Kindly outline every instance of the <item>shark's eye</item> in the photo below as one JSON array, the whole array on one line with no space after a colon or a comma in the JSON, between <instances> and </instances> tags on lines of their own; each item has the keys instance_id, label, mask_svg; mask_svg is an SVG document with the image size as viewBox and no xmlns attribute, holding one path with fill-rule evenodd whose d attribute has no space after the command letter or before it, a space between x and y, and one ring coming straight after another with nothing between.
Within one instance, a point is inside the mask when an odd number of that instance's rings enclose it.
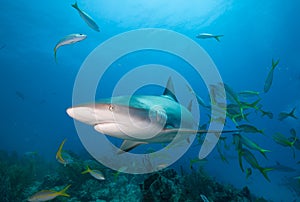
<instances>
[{"instance_id":1,"label":"shark's eye","mask_svg":"<svg viewBox=\"0 0 300 202\"><path fill-rule=\"evenodd\" d=\"M114 108L113 105L109 105L109 110L112 111L113 111Z\"/></svg>"}]
</instances>

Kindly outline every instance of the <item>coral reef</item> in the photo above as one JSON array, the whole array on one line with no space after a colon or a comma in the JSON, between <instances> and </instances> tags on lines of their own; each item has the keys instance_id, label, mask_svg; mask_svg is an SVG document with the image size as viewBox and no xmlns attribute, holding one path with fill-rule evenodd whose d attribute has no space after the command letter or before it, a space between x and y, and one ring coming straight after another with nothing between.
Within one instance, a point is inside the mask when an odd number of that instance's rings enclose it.
<instances>
[{"instance_id":1,"label":"coral reef","mask_svg":"<svg viewBox=\"0 0 300 202\"><path fill-rule=\"evenodd\" d=\"M211 178L201 169L189 172L181 170L181 176L174 169L166 169L151 174L143 175L135 175L120 173L106 168L94 160L83 160L77 155L70 152L69 153L73 160L71 164L63 165L56 162L49 163L41 158L29 158L25 156L19 156L15 153L10 155L0 150L0 184L1 202L22 201L26 201L33 194L41 190L47 189L59 191L66 185L71 184L70 188L67 192L71 197L58 197L52 200L54 202L77 202L81 201L90 202L104 202L108 201L112 202L127 201L157 202L161 201L168 202L188 202L208 200L208 201L223 202L234 201L238 202L259 201L266 201L265 199L257 198L251 194L249 189L245 186L241 191L229 185L222 185ZM106 180L98 180L89 175L82 175L81 172L86 169L87 164L94 169L101 170L105 176Z\"/></svg>"},{"instance_id":2,"label":"coral reef","mask_svg":"<svg viewBox=\"0 0 300 202\"><path fill-rule=\"evenodd\" d=\"M26 197L26 193L27 189L35 177L34 172L34 168L35 164L31 161L21 161L24 159L19 158L15 152L10 155L4 151L0 151L0 185L1 201L6 202L17 201L21 201Z\"/></svg>"},{"instance_id":3,"label":"coral reef","mask_svg":"<svg viewBox=\"0 0 300 202\"><path fill-rule=\"evenodd\" d=\"M196 171L195 170L191 173L184 176L179 176L173 169L168 169L162 172L158 172L151 175L146 178L144 182L140 185L143 195L142 202L159 201L168 201L172 202L191 201L203 201L201 195L205 196L209 201L228 202L228 201L243 202L249 202L254 200L267 201L263 199L258 199L250 193L249 189L245 187L241 190L236 189L231 186L225 186L220 184L209 177L202 170Z\"/></svg>"}]
</instances>

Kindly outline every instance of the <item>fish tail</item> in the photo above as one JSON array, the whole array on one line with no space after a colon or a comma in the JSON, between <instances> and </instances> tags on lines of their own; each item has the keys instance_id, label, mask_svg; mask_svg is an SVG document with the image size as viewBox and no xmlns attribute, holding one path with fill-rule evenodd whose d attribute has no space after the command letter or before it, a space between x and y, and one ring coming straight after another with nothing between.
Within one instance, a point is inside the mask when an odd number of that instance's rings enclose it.
<instances>
[{"instance_id":1,"label":"fish tail","mask_svg":"<svg viewBox=\"0 0 300 202\"><path fill-rule=\"evenodd\" d=\"M266 135L264 131L265 130L258 130L259 133L263 135Z\"/></svg>"},{"instance_id":2,"label":"fish tail","mask_svg":"<svg viewBox=\"0 0 300 202\"><path fill-rule=\"evenodd\" d=\"M292 143L291 144L293 147L295 143L298 139L297 136L294 136L294 139Z\"/></svg>"},{"instance_id":3,"label":"fish tail","mask_svg":"<svg viewBox=\"0 0 300 202\"><path fill-rule=\"evenodd\" d=\"M57 49L55 47L54 52L54 57L56 64L57 62Z\"/></svg>"},{"instance_id":4,"label":"fish tail","mask_svg":"<svg viewBox=\"0 0 300 202\"><path fill-rule=\"evenodd\" d=\"M81 172L81 174L85 174L90 172L91 170L88 165L87 168L85 171Z\"/></svg>"},{"instance_id":5,"label":"fish tail","mask_svg":"<svg viewBox=\"0 0 300 202\"><path fill-rule=\"evenodd\" d=\"M279 63L279 59L276 61L275 62L273 58L272 60L272 69L274 69Z\"/></svg>"},{"instance_id":6,"label":"fish tail","mask_svg":"<svg viewBox=\"0 0 300 202\"><path fill-rule=\"evenodd\" d=\"M260 152L266 159L268 159L266 155L266 152L272 152L269 150L261 149Z\"/></svg>"},{"instance_id":7,"label":"fish tail","mask_svg":"<svg viewBox=\"0 0 300 202\"><path fill-rule=\"evenodd\" d=\"M259 106L257 106L261 100L261 98L259 98L259 99L250 104L254 109L258 110L259 108Z\"/></svg>"},{"instance_id":8,"label":"fish tail","mask_svg":"<svg viewBox=\"0 0 300 202\"><path fill-rule=\"evenodd\" d=\"M295 116L295 112L296 108L295 106L293 109L289 114L289 116L293 117L293 118L297 119L299 118Z\"/></svg>"},{"instance_id":9,"label":"fish tail","mask_svg":"<svg viewBox=\"0 0 300 202\"><path fill-rule=\"evenodd\" d=\"M57 193L61 196L70 197L70 195L66 193L66 192L71 185L71 184L67 186L62 190Z\"/></svg>"},{"instance_id":10,"label":"fish tail","mask_svg":"<svg viewBox=\"0 0 300 202\"><path fill-rule=\"evenodd\" d=\"M243 173L244 171L242 163L242 156L243 154L241 150L240 151L239 149L238 154L239 165L242 171Z\"/></svg>"},{"instance_id":11,"label":"fish tail","mask_svg":"<svg viewBox=\"0 0 300 202\"><path fill-rule=\"evenodd\" d=\"M268 115L269 118L272 119L273 119L273 115L274 116L272 112L271 111Z\"/></svg>"},{"instance_id":12,"label":"fish tail","mask_svg":"<svg viewBox=\"0 0 300 202\"><path fill-rule=\"evenodd\" d=\"M220 37L223 37L225 35L218 35L213 37L218 41L219 43L220 41Z\"/></svg>"},{"instance_id":13,"label":"fish tail","mask_svg":"<svg viewBox=\"0 0 300 202\"><path fill-rule=\"evenodd\" d=\"M233 116L232 120L237 127L238 125L238 124L234 117Z\"/></svg>"},{"instance_id":14,"label":"fish tail","mask_svg":"<svg viewBox=\"0 0 300 202\"><path fill-rule=\"evenodd\" d=\"M267 181L270 182L271 182L267 174L267 172L274 170L274 168L264 168L260 167L258 168L259 170Z\"/></svg>"},{"instance_id":15,"label":"fish tail","mask_svg":"<svg viewBox=\"0 0 300 202\"><path fill-rule=\"evenodd\" d=\"M63 163L64 159L62 157L62 149L65 143L65 141L68 139L64 139L60 145L58 150L56 154L56 159L58 159L62 161Z\"/></svg>"},{"instance_id":16,"label":"fish tail","mask_svg":"<svg viewBox=\"0 0 300 202\"><path fill-rule=\"evenodd\" d=\"M75 3L70 6L74 7L72 8L79 9L77 2L77 0Z\"/></svg>"},{"instance_id":17,"label":"fish tail","mask_svg":"<svg viewBox=\"0 0 300 202\"><path fill-rule=\"evenodd\" d=\"M244 118L245 120L244 112L243 111L243 107L240 107L240 112L243 120Z\"/></svg>"},{"instance_id":18,"label":"fish tail","mask_svg":"<svg viewBox=\"0 0 300 202\"><path fill-rule=\"evenodd\" d=\"M248 118L248 115L251 113L248 113L244 115L244 120L247 120L245 121L250 122Z\"/></svg>"}]
</instances>

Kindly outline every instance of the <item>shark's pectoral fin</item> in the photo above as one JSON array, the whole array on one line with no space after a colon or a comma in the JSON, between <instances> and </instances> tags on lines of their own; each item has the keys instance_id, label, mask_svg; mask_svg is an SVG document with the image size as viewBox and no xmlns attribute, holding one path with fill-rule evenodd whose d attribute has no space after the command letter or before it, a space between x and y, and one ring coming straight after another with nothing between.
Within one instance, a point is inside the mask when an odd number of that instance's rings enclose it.
<instances>
[{"instance_id":1,"label":"shark's pectoral fin","mask_svg":"<svg viewBox=\"0 0 300 202\"><path fill-rule=\"evenodd\" d=\"M122 144L120 148L121 151L118 152L118 154L120 154L124 152L127 152L142 144L146 144L146 142L140 142L128 140L124 140L122 143Z\"/></svg>"}]
</instances>

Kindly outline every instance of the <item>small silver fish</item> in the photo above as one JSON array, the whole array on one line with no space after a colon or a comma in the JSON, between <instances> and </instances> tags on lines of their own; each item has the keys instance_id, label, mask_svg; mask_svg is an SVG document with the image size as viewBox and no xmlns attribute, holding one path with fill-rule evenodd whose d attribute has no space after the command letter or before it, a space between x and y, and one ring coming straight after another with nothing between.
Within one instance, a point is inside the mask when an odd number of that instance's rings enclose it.
<instances>
[{"instance_id":1,"label":"small silver fish","mask_svg":"<svg viewBox=\"0 0 300 202\"><path fill-rule=\"evenodd\" d=\"M220 37L223 37L225 35L215 35L207 33L202 33L196 36L196 37L201 39L214 38L218 41L220 42Z\"/></svg>"},{"instance_id":2,"label":"small silver fish","mask_svg":"<svg viewBox=\"0 0 300 202\"><path fill-rule=\"evenodd\" d=\"M94 30L98 32L100 31L98 26L94 20L86 13L79 8L77 2L76 3L71 5L72 7L76 9L81 17L86 23L86 24Z\"/></svg>"},{"instance_id":3,"label":"small silver fish","mask_svg":"<svg viewBox=\"0 0 300 202\"><path fill-rule=\"evenodd\" d=\"M54 49L54 54L55 60L56 62L56 57L57 49L62 46L65 45L71 44L84 40L87 36L88 35L80 34L72 34L65 36L65 37L60 40L59 40Z\"/></svg>"}]
</instances>

